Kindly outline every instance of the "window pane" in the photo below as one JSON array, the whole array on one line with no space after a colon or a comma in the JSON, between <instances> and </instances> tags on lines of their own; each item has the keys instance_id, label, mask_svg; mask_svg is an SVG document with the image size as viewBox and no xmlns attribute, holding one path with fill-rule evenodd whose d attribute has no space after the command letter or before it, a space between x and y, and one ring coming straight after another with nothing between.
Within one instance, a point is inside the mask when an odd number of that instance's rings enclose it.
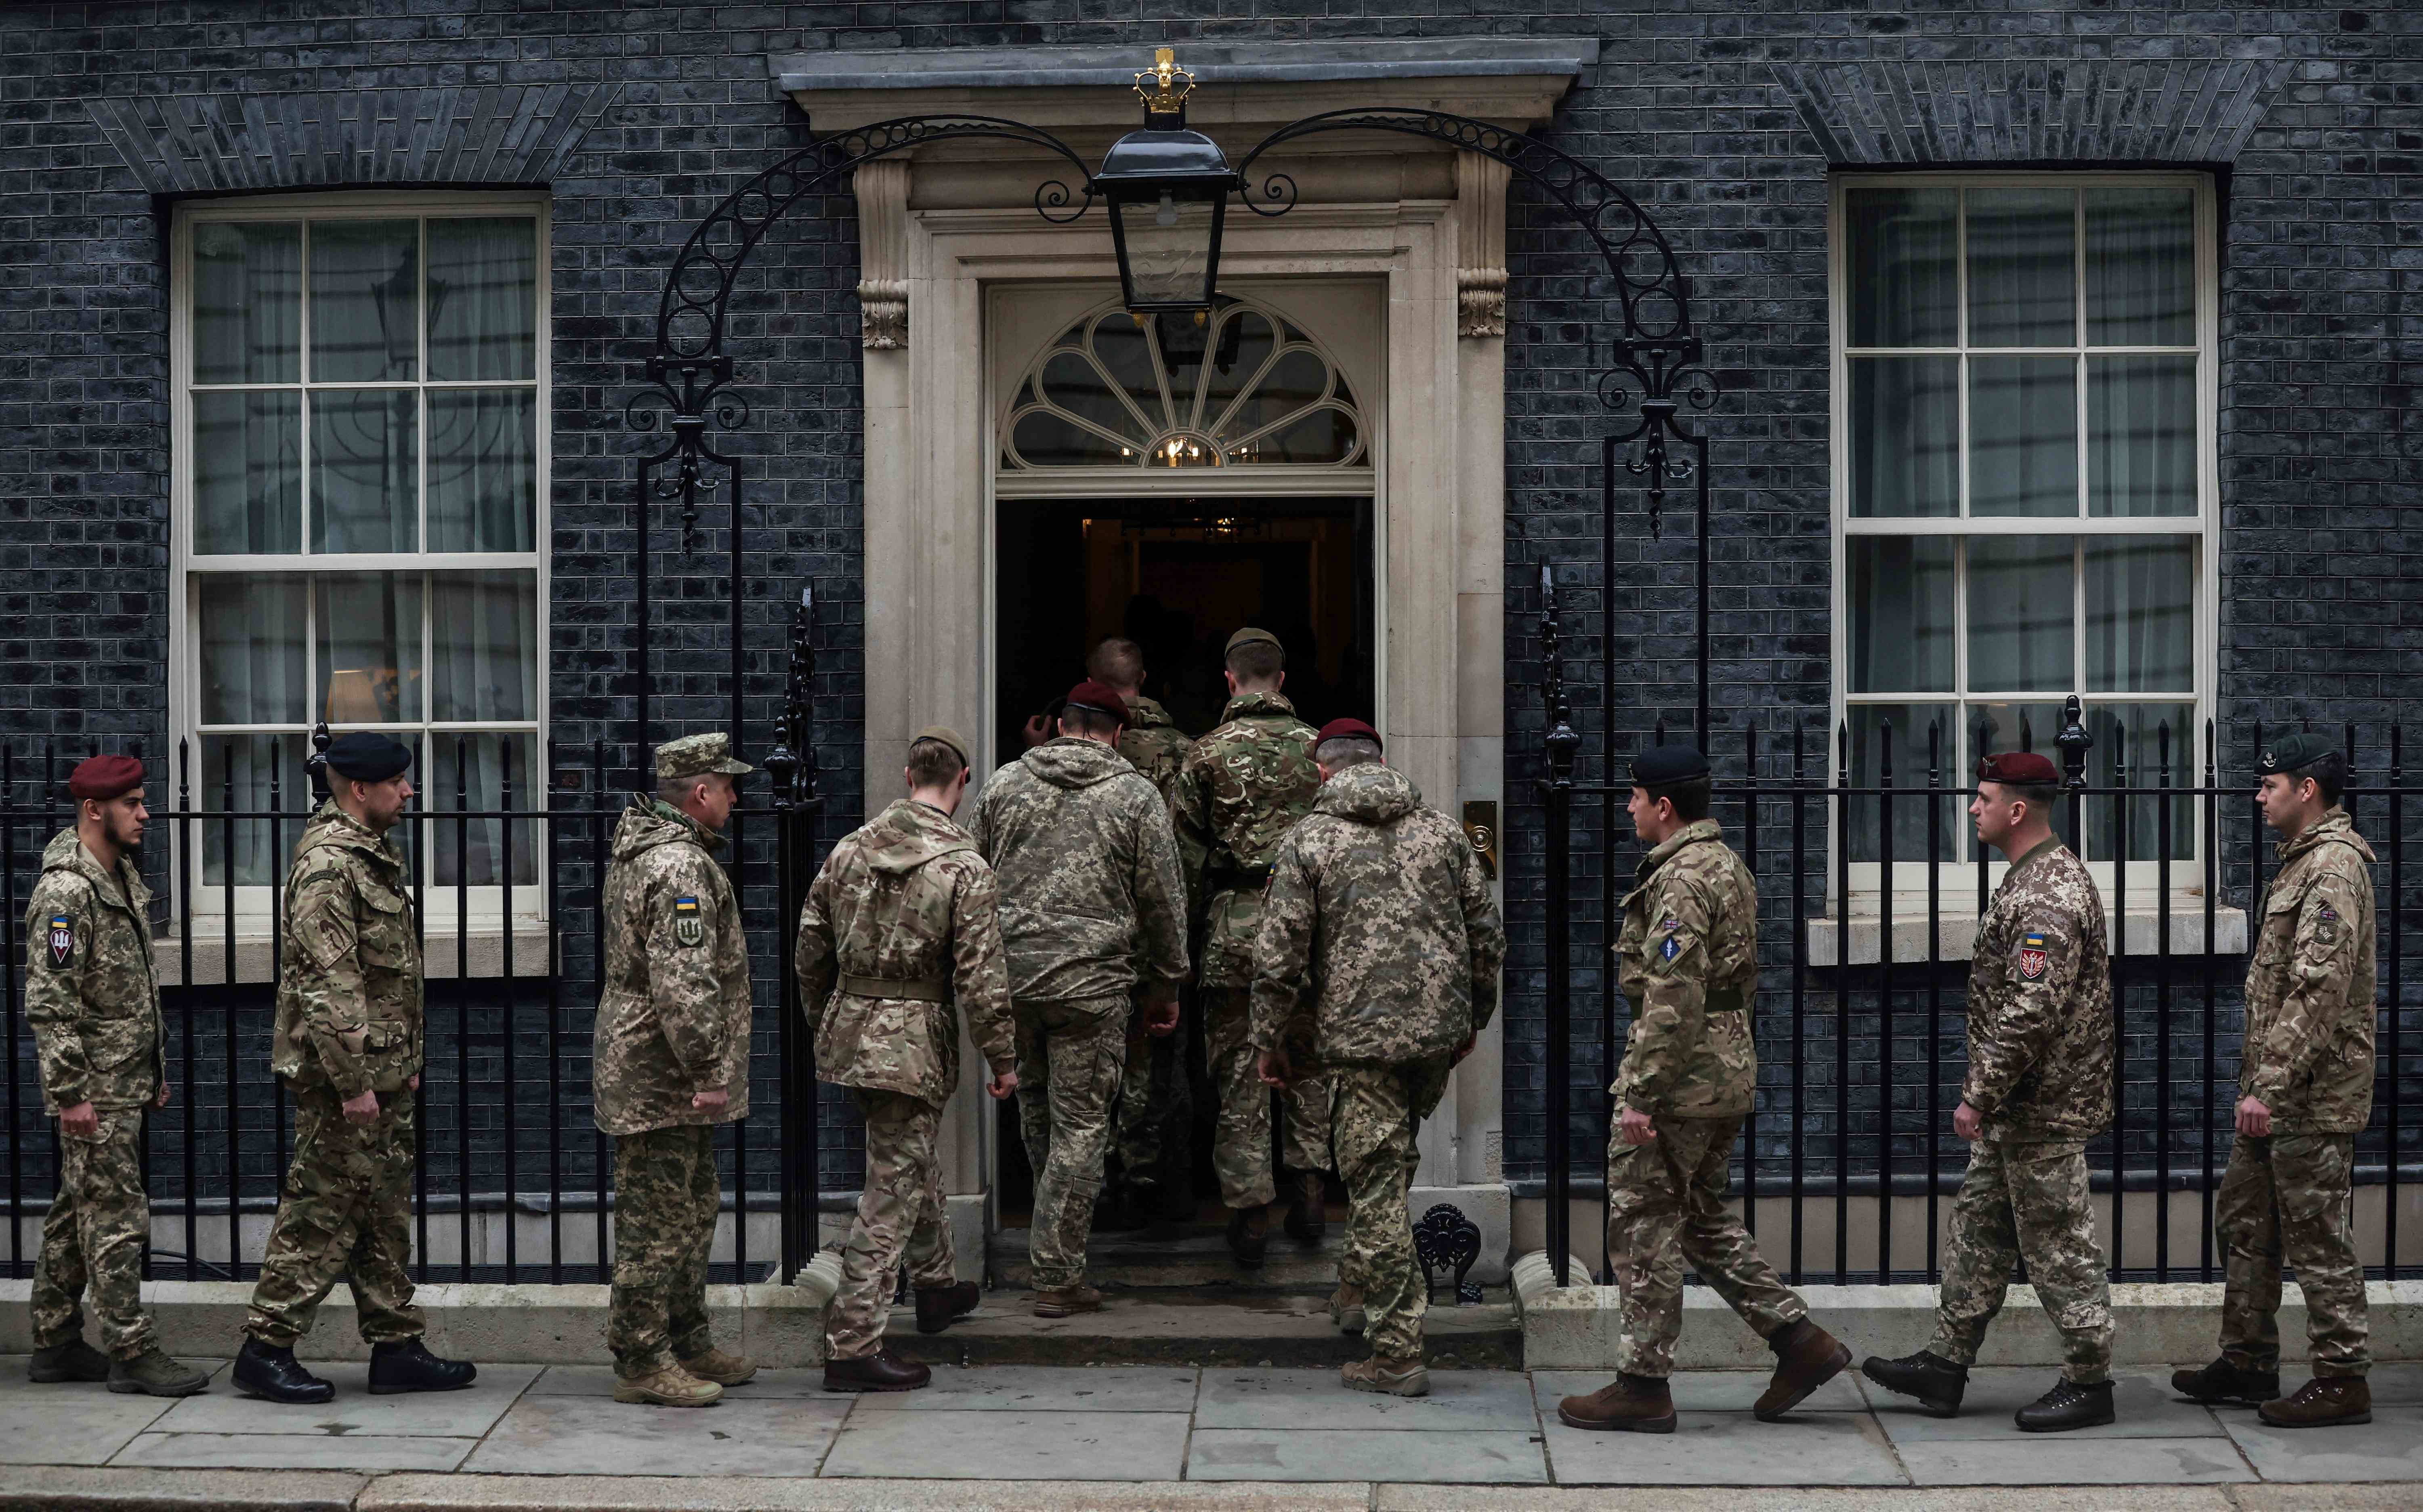
<instances>
[{"instance_id":1,"label":"window pane","mask_svg":"<svg viewBox=\"0 0 2423 1512\"><path fill-rule=\"evenodd\" d=\"M419 222L406 220L313 221L310 225L311 382L408 381L418 376L419 318Z\"/></svg>"},{"instance_id":2,"label":"window pane","mask_svg":"<svg viewBox=\"0 0 2423 1512\"><path fill-rule=\"evenodd\" d=\"M2193 345L2193 192L2183 188L2087 189L2083 204L2087 293L2087 341L2098 345Z\"/></svg>"},{"instance_id":3,"label":"window pane","mask_svg":"<svg viewBox=\"0 0 2423 1512\"><path fill-rule=\"evenodd\" d=\"M427 222L430 377L436 380L524 379L534 377L537 284L536 223L531 217L435 218Z\"/></svg>"},{"instance_id":4,"label":"window pane","mask_svg":"<svg viewBox=\"0 0 2423 1512\"><path fill-rule=\"evenodd\" d=\"M2193 539L2172 537L2087 537L2084 548L2087 689L2096 692L2193 692L2193 599L2194 548Z\"/></svg>"},{"instance_id":5,"label":"window pane","mask_svg":"<svg viewBox=\"0 0 2423 1512\"><path fill-rule=\"evenodd\" d=\"M1972 516L2076 517L2079 511L2075 359L2067 357L1976 357L1971 359L1971 512Z\"/></svg>"},{"instance_id":6,"label":"window pane","mask_svg":"<svg viewBox=\"0 0 2423 1512\"><path fill-rule=\"evenodd\" d=\"M211 574L194 577L198 626L199 712L202 724L302 724L306 719L305 618L304 586L300 579Z\"/></svg>"},{"instance_id":7,"label":"window pane","mask_svg":"<svg viewBox=\"0 0 2423 1512\"><path fill-rule=\"evenodd\" d=\"M1848 362L1852 386L1851 438L1853 470L1851 513L1856 517L1953 517L1958 515L1958 358L1953 357L1853 358Z\"/></svg>"},{"instance_id":8,"label":"window pane","mask_svg":"<svg viewBox=\"0 0 2423 1512\"><path fill-rule=\"evenodd\" d=\"M2196 432L2195 358L2181 356L2091 356L2087 358L2089 511L2098 517L2193 516L2197 510L2194 444Z\"/></svg>"},{"instance_id":9,"label":"window pane","mask_svg":"<svg viewBox=\"0 0 2423 1512\"><path fill-rule=\"evenodd\" d=\"M424 745L431 783L419 804L432 814L433 886L499 886L506 880L506 822L500 819L455 819L451 815L470 813L500 814L505 811L505 781L510 777L513 812L543 807L543 795L532 792L531 737L522 734L460 734L433 731ZM511 824L511 875L515 887L535 886L539 873L539 831L536 820L522 820ZM537 912L542 899L535 894L515 899L515 912ZM543 975L544 959L534 959L524 969Z\"/></svg>"},{"instance_id":10,"label":"window pane","mask_svg":"<svg viewBox=\"0 0 2423 1512\"><path fill-rule=\"evenodd\" d=\"M1957 343L1956 263L1957 191L1950 189L1857 188L1846 192L1849 321L1849 344L1855 347L1950 346Z\"/></svg>"},{"instance_id":11,"label":"window pane","mask_svg":"<svg viewBox=\"0 0 2423 1512\"><path fill-rule=\"evenodd\" d=\"M275 824L268 819L195 821L201 843L203 885L271 886L282 883L293 847L299 838L314 804L305 762L307 739L298 734L204 735L198 738L200 786L196 805L202 813L277 813L288 817ZM231 879L228 863L231 829L235 860Z\"/></svg>"},{"instance_id":12,"label":"window pane","mask_svg":"<svg viewBox=\"0 0 2423 1512\"><path fill-rule=\"evenodd\" d=\"M2050 703L1988 701L1967 706L1964 734L1967 740L1964 775L1969 792L1974 792L1976 761L1986 754L2032 750L2049 756L2060 769L2063 757L2055 740L2064 723L2061 706ZM2055 831L2075 851L2078 842L2069 816L2069 804L2066 799L2055 805L2052 820ZM2000 853L1977 843L1972 823L1964 832L1970 860L1974 861L1981 852L1989 860L2002 860Z\"/></svg>"},{"instance_id":13,"label":"window pane","mask_svg":"<svg viewBox=\"0 0 2423 1512\"><path fill-rule=\"evenodd\" d=\"M318 663L324 682L320 717L338 726L418 721L423 717L420 671L422 626L420 583L419 574L325 574L315 579Z\"/></svg>"},{"instance_id":14,"label":"window pane","mask_svg":"<svg viewBox=\"0 0 2423 1512\"><path fill-rule=\"evenodd\" d=\"M441 721L534 721L538 716L535 575L525 572L486 572L439 577L433 581L433 718Z\"/></svg>"},{"instance_id":15,"label":"window pane","mask_svg":"<svg viewBox=\"0 0 2423 1512\"><path fill-rule=\"evenodd\" d=\"M194 227L193 381L198 384L293 382L299 380L301 233L298 222L205 223Z\"/></svg>"},{"instance_id":16,"label":"window pane","mask_svg":"<svg viewBox=\"0 0 2423 1512\"><path fill-rule=\"evenodd\" d=\"M2056 189L1974 189L1967 191L1967 246L1971 346L2075 346L2075 192Z\"/></svg>"},{"instance_id":17,"label":"window pane","mask_svg":"<svg viewBox=\"0 0 2423 1512\"><path fill-rule=\"evenodd\" d=\"M1235 415L1219 439L1232 443L1299 412L1322 397L1330 383L1330 367L1311 349L1299 347L1282 356L1260 384L1237 406ZM1334 460L1337 453L1308 457L1267 454L1269 448L1256 461ZM1212 412L1222 406L1208 398L1205 406L1205 423L1217 417ZM1215 351L1211 382L1219 383Z\"/></svg>"},{"instance_id":18,"label":"window pane","mask_svg":"<svg viewBox=\"0 0 2423 1512\"><path fill-rule=\"evenodd\" d=\"M436 551L530 551L535 549L536 443L534 390L433 390L429 396L430 425L428 502L429 549Z\"/></svg>"},{"instance_id":19,"label":"window pane","mask_svg":"<svg viewBox=\"0 0 2423 1512\"><path fill-rule=\"evenodd\" d=\"M1951 791L1937 803L1937 829L1932 840L1938 859L1956 860L1963 851L1962 779L1956 766L1957 734L1950 704L1850 705L1852 787L1882 787L1889 756L1892 785L1896 789L1924 789L1932 772ZM1890 804L1892 817L1892 854L1896 865L1912 864L1907 875L1896 874L1894 887L1924 885L1921 866L1929 856L1928 803L1923 798L1867 796L1849 799L1845 818L1851 858L1859 862L1879 862L1884 856L1883 810Z\"/></svg>"},{"instance_id":20,"label":"window pane","mask_svg":"<svg viewBox=\"0 0 2423 1512\"><path fill-rule=\"evenodd\" d=\"M1981 692L2067 691L2074 687L2073 540L2069 537L1975 537L1967 542L1969 686Z\"/></svg>"},{"instance_id":21,"label":"window pane","mask_svg":"<svg viewBox=\"0 0 2423 1512\"><path fill-rule=\"evenodd\" d=\"M1949 692L1954 688L1955 543L1950 538L1860 536L1848 540L1851 692Z\"/></svg>"},{"instance_id":22,"label":"window pane","mask_svg":"<svg viewBox=\"0 0 2423 1512\"><path fill-rule=\"evenodd\" d=\"M311 482L312 549L321 552L399 552L418 550L417 394L415 390L316 391L311 397Z\"/></svg>"},{"instance_id":23,"label":"window pane","mask_svg":"<svg viewBox=\"0 0 2423 1512\"><path fill-rule=\"evenodd\" d=\"M1012 439L1018 458L1031 467L1134 464L1136 453L1143 442L1115 443L1049 409L1035 409L1020 417L1013 427Z\"/></svg>"},{"instance_id":24,"label":"window pane","mask_svg":"<svg viewBox=\"0 0 2423 1512\"><path fill-rule=\"evenodd\" d=\"M1093 362L1080 354L1064 352L1048 358L1040 374L1040 385L1044 399L1068 413L1123 438L1134 438L1138 426L1132 413L1113 392L1109 383Z\"/></svg>"},{"instance_id":25,"label":"window pane","mask_svg":"<svg viewBox=\"0 0 2423 1512\"><path fill-rule=\"evenodd\" d=\"M300 550L301 524L300 432L301 395L296 391L202 392L193 395L194 428L193 550L198 554L285 554Z\"/></svg>"},{"instance_id":26,"label":"window pane","mask_svg":"<svg viewBox=\"0 0 2423 1512\"><path fill-rule=\"evenodd\" d=\"M1168 408L1164 405L1145 328L1123 310L1100 317L1092 327L1091 345L1096 356L1143 415L1151 418L1156 426L1168 423Z\"/></svg>"},{"instance_id":27,"label":"window pane","mask_svg":"<svg viewBox=\"0 0 2423 1512\"><path fill-rule=\"evenodd\" d=\"M1216 426L1226 410L1272 354L1276 344L1276 334L1269 319L1252 310L1238 310L1224 324L1212 355L1212 370L1208 377L1201 422L1207 427Z\"/></svg>"},{"instance_id":28,"label":"window pane","mask_svg":"<svg viewBox=\"0 0 2423 1512\"><path fill-rule=\"evenodd\" d=\"M2195 731L2193 704L2135 704L2089 706L2085 724L2093 742L2088 755L2089 785L2155 788L2162 786L2166 726L2169 784L2185 788L2198 781L2201 741ZM2102 861L2122 857L2124 823L2127 860L2154 860L2161 854L2162 799L2150 796L2120 798L2108 795L2085 800L2088 855ZM2171 799L2169 854L2177 861L2195 854L2194 804L2191 797ZM2186 880L2174 873L2174 885Z\"/></svg>"}]
</instances>

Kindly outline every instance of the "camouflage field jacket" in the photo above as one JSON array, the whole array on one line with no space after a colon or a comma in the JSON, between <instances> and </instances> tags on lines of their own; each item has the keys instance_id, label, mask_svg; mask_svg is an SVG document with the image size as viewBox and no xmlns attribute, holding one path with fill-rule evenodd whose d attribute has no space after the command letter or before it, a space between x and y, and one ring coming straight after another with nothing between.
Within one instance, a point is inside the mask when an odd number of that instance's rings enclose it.
<instances>
[{"instance_id":1,"label":"camouflage field jacket","mask_svg":"<svg viewBox=\"0 0 2423 1512\"><path fill-rule=\"evenodd\" d=\"M1232 698L1224 710L1224 723L1196 741L1181 767L1172 805L1194 905L1203 913L1205 933L1198 980L1207 987L1243 987L1252 983L1265 874L1290 829L1311 809L1322 784L1314 751L1316 732L1296 717L1292 705L1277 692L1255 692Z\"/></svg>"},{"instance_id":2,"label":"camouflage field jacket","mask_svg":"<svg viewBox=\"0 0 2423 1512\"><path fill-rule=\"evenodd\" d=\"M423 1067L423 972L420 936L403 853L385 836L349 816L331 798L314 813L294 851L285 899L286 918L271 1068L304 1088L323 1086L347 1100L366 1090L395 1092Z\"/></svg>"},{"instance_id":3,"label":"camouflage field jacket","mask_svg":"<svg viewBox=\"0 0 2423 1512\"><path fill-rule=\"evenodd\" d=\"M1655 1115L1702 1118L1742 1117L1752 1109L1756 1067L1752 1026L1757 982L1757 902L1755 882L1711 820L1695 820L1653 849L1637 866L1635 888L1623 899L1623 920L1616 949L1621 987L1633 1010L1624 1060L1611 1090L1617 1105Z\"/></svg>"},{"instance_id":4,"label":"camouflage field jacket","mask_svg":"<svg viewBox=\"0 0 2423 1512\"><path fill-rule=\"evenodd\" d=\"M1970 1064L1962 1096L2005 1139L2062 1141L2091 1138L2111 1125L2114 1110L2112 1077L2114 1022L2106 924L2099 899L2083 861L2052 836L2012 864L1980 920L1969 986L1967 1034Z\"/></svg>"},{"instance_id":5,"label":"camouflage field jacket","mask_svg":"<svg viewBox=\"0 0 2423 1512\"><path fill-rule=\"evenodd\" d=\"M2343 1133L2360 1132L2368 1123L2373 1093L2376 1003L2375 900L2369 867L2375 856L2344 810L2335 807L2301 835L2277 846L2280 867L2267 891L2245 986L2246 1025L2240 1079L2241 1096L2257 1096L2271 1109L2275 1133Z\"/></svg>"},{"instance_id":6,"label":"camouflage field jacket","mask_svg":"<svg viewBox=\"0 0 2423 1512\"><path fill-rule=\"evenodd\" d=\"M616 829L605 887L606 979L595 1020L593 1069L595 1124L610 1136L733 1121L747 1116L752 1021L749 959L736 899L728 877L711 854L723 841L673 807L644 796L635 796ZM719 1088L728 1091L727 1106L712 1111L692 1106L693 1094Z\"/></svg>"},{"instance_id":7,"label":"camouflage field jacket","mask_svg":"<svg viewBox=\"0 0 2423 1512\"><path fill-rule=\"evenodd\" d=\"M164 1035L147 912L150 897L131 857L120 855L116 877L103 870L70 826L48 842L25 918L27 942L24 1008L33 1034L46 1115L88 1101L100 1111L128 1111L152 1103L166 1075Z\"/></svg>"}]
</instances>

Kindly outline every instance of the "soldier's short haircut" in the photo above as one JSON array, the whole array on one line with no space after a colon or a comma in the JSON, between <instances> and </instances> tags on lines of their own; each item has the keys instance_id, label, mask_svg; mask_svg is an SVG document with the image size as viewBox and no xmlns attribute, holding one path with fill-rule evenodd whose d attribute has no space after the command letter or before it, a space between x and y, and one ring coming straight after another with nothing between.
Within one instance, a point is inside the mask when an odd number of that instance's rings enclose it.
<instances>
[{"instance_id":1,"label":"soldier's short haircut","mask_svg":"<svg viewBox=\"0 0 2423 1512\"><path fill-rule=\"evenodd\" d=\"M1115 738L1121 726L1120 722L1113 715L1087 708L1069 705L1061 708L1058 719L1065 732L1097 739Z\"/></svg>"},{"instance_id":2,"label":"soldier's short haircut","mask_svg":"<svg viewBox=\"0 0 2423 1512\"><path fill-rule=\"evenodd\" d=\"M1243 681L1266 682L1279 675L1285 669L1285 652L1280 645L1266 640L1253 640L1240 645L1227 652L1225 661L1227 670Z\"/></svg>"},{"instance_id":3,"label":"soldier's short haircut","mask_svg":"<svg viewBox=\"0 0 2423 1512\"><path fill-rule=\"evenodd\" d=\"M957 751L948 743L938 740L926 739L913 741L909 750L907 759L908 777L912 787L923 789L945 786L954 780L966 765Z\"/></svg>"},{"instance_id":4,"label":"soldier's short haircut","mask_svg":"<svg viewBox=\"0 0 2423 1512\"><path fill-rule=\"evenodd\" d=\"M1122 637L1109 637L1098 644L1085 661L1085 669L1089 677L1124 689L1132 689L1140 686L1144 671L1143 650L1135 641Z\"/></svg>"},{"instance_id":5,"label":"soldier's short haircut","mask_svg":"<svg viewBox=\"0 0 2423 1512\"><path fill-rule=\"evenodd\" d=\"M2063 790L2055 786L2026 784L2002 784L2009 799L2024 803L2031 814L2043 817L2050 820Z\"/></svg>"},{"instance_id":6,"label":"soldier's short haircut","mask_svg":"<svg viewBox=\"0 0 2423 1512\"><path fill-rule=\"evenodd\" d=\"M1699 777L1645 789L1653 804L1661 799L1671 802L1677 819L1687 822L1695 822L1708 817L1712 799L1712 784L1710 778Z\"/></svg>"},{"instance_id":7,"label":"soldier's short haircut","mask_svg":"<svg viewBox=\"0 0 2423 1512\"><path fill-rule=\"evenodd\" d=\"M656 795L668 804L678 807L689 799L694 790L707 779L708 774L701 772L679 777L658 779Z\"/></svg>"},{"instance_id":8,"label":"soldier's short haircut","mask_svg":"<svg viewBox=\"0 0 2423 1512\"><path fill-rule=\"evenodd\" d=\"M1321 742L1316 749L1316 758L1322 765L1335 772L1380 761L1384 751L1378 742L1361 737L1342 736Z\"/></svg>"},{"instance_id":9,"label":"soldier's short haircut","mask_svg":"<svg viewBox=\"0 0 2423 1512\"><path fill-rule=\"evenodd\" d=\"M2336 806L2339 804L2346 783L2348 772L2344 756L2336 751L2323 754L2298 770L2288 774L2292 787L2309 777L2315 782L2325 806Z\"/></svg>"}]
</instances>

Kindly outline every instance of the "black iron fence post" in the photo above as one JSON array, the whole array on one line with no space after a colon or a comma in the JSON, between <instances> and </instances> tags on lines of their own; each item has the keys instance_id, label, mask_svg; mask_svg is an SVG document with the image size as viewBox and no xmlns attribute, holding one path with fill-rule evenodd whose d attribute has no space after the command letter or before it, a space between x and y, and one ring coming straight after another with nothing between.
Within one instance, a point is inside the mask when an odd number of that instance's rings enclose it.
<instances>
[{"instance_id":1,"label":"black iron fence post","mask_svg":"<svg viewBox=\"0 0 2423 1512\"><path fill-rule=\"evenodd\" d=\"M818 1249L819 1155L814 1048L799 990L791 938L811 877L813 845L804 828L818 805L813 717L813 589L803 589L791 627L789 674L777 746L766 760L776 792L776 867L780 936L777 1043L781 1096L779 1183L780 1281L789 1284Z\"/></svg>"},{"instance_id":2,"label":"black iron fence post","mask_svg":"<svg viewBox=\"0 0 2423 1512\"><path fill-rule=\"evenodd\" d=\"M1542 652L1545 666L1548 726L1544 742L1550 773L1545 802L1544 878L1546 979L1546 1053L1544 1058L1548 1174L1546 1237L1557 1286L1570 1285L1570 1060L1571 1057L1570 858L1574 766L1582 738L1573 725L1560 662L1559 608L1552 565L1540 568L1543 601Z\"/></svg>"}]
</instances>

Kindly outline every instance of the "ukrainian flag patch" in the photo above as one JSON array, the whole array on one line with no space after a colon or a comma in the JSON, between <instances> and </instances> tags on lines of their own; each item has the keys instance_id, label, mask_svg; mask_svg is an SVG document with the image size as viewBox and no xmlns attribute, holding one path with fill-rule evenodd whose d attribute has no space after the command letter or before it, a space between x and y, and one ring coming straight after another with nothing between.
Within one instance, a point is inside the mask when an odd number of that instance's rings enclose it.
<instances>
[{"instance_id":1,"label":"ukrainian flag patch","mask_svg":"<svg viewBox=\"0 0 2423 1512\"><path fill-rule=\"evenodd\" d=\"M675 898L673 905L675 940L683 947L692 947L703 946L705 938L698 899L690 895Z\"/></svg>"},{"instance_id":2,"label":"ukrainian flag patch","mask_svg":"<svg viewBox=\"0 0 2423 1512\"><path fill-rule=\"evenodd\" d=\"M2029 931L2022 936L2018 956L2018 964L2020 975L2030 980L2040 979L2048 969L2050 957L2046 936L2041 931Z\"/></svg>"}]
</instances>

